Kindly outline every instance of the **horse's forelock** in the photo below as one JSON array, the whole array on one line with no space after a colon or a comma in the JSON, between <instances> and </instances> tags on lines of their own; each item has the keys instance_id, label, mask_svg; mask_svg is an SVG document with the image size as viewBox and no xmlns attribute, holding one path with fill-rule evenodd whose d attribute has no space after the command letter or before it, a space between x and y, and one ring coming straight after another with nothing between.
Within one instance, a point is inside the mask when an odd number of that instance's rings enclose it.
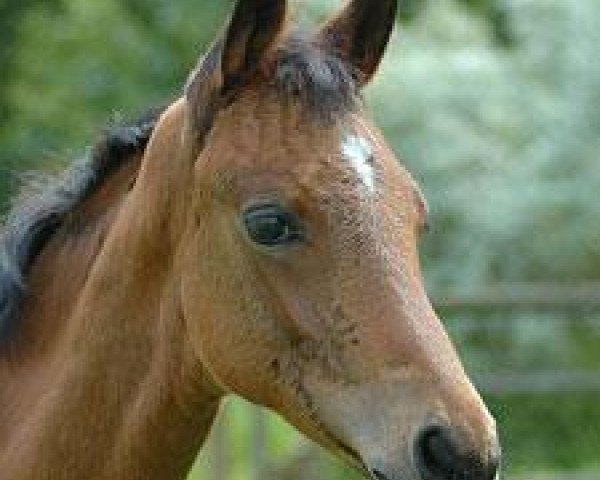
<instances>
[{"instance_id":1,"label":"horse's forelock","mask_svg":"<svg viewBox=\"0 0 600 480\"><path fill-rule=\"evenodd\" d=\"M316 42L300 34L296 34L291 36L278 47L274 62L274 84L278 91L284 99L298 102L304 110L318 119L329 123L354 110L360 102L360 94L355 74L351 66L337 56L324 49Z\"/></svg>"}]
</instances>

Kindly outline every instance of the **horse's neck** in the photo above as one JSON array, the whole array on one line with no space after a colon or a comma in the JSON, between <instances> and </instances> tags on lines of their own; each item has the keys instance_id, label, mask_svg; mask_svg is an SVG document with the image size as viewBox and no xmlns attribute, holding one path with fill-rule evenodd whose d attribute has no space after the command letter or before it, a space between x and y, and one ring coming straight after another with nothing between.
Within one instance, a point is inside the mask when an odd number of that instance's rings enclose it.
<instances>
[{"instance_id":1,"label":"horse's neck","mask_svg":"<svg viewBox=\"0 0 600 480\"><path fill-rule=\"evenodd\" d=\"M169 210L165 202L165 185L150 182L137 187L114 215L106 239L97 240L100 244L77 289L72 287L77 299L70 302L66 321L60 325L50 347L36 349L26 361L31 372L22 372L26 381L19 383L16 376L9 378L13 393L1 392L0 422L13 425L7 438L0 438L0 469L2 476L14 480L120 479L168 480L183 479L209 429L218 405L219 394L197 364L186 341L185 327L179 303L178 280L173 271L173 255L165 226ZM78 251L69 245L56 245L57 251L75 263Z\"/></svg>"},{"instance_id":2,"label":"horse's neck","mask_svg":"<svg viewBox=\"0 0 600 480\"><path fill-rule=\"evenodd\" d=\"M21 424L13 433L0 457L0 468L6 477L15 480L66 480L86 478L97 480L179 480L185 477L209 429L218 405L218 394L205 387L201 372L196 374L190 364L185 344L176 329L161 329L160 324L178 320L167 316L174 312L165 313L161 322L153 323L151 317L138 316L126 318L122 312L112 311L115 323L111 325L110 311L98 312L83 309L79 315L86 315L90 320L88 332L80 331L67 341L61 355L56 357L52 366L43 370L33 391L41 394L34 402L30 397L26 399L31 406L27 416L20 415ZM91 318L103 324L92 329ZM135 301L150 302L148 297L138 297ZM120 332L113 328L118 322L122 324Z\"/></svg>"},{"instance_id":3,"label":"horse's neck","mask_svg":"<svg viewBox=\"0 0 600 480\"><path fill-rule=\"evenodd\" d=\"M21 308L17 335L12 346L13 353L20 359L28 362L46 360L62 337L65 328L69 323L71 312L89 276L98 254L128 194L131 183L135 180L141 159L141 154L128 160L108 178L104 180L99 189L86 199L71 212L56 232L51 236L31 267L27 275L27 295Z\"/></svg>"}]
</instances>

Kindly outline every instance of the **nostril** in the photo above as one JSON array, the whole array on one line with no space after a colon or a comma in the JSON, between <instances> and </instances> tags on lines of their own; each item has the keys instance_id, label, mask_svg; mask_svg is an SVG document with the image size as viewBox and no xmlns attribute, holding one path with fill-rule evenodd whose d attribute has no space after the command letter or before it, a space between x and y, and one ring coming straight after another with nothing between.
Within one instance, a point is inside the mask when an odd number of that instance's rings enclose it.
<instances>
[{"instance_id":1,"label":"nostril","mask_svg":"<svg viewBox=\"0 0 600 480\"><path fill-rule=\"evenodd\" d=\"M473 450L461 446L451 429L435 425L423 430L417 440L415 447L415 459L423 480L495 480L499 466L499 455L495 455L487 461L482 461L480 456Z\"/></svg>"},{"instance_id":2,"label":"nostril","mask_svg":"<svg viewBox=\"0 0 600 480\"><path fill-rule=\"evenodd\" d=\"M458 457L455 448L445 429L439 426L431 426L424 430L418 438L416 446L416 460L424 480L453 480L456 476Z\"/></svg>"}]
</instances>

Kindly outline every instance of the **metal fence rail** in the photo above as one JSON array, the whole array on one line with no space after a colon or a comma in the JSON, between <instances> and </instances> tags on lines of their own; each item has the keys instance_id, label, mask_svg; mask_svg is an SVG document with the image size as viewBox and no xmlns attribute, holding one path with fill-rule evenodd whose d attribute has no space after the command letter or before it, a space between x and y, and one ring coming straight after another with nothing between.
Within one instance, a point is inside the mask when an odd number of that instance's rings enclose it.
<instances>
[{"instance_id":1,"label":"metal fence rail","mask_svg":"<svg viewBox=\"0 0 600 480\"><path fill-rule=\"evenodd\" d=\"M596 373L569 371L559 372L508 373L500 375L490 375L484 376L474 375L474 382L480 391L489 394L540 394L558 392L600 392L600 372Z\"/></svg>"},{"instance_id":2,"label":"metal fence rail","mask_svg":"<svg viewBox=\"0 0 600 480\"><path fill-rule=\"evenodd\" d=\"M600 309L600 282L586 282L575 284L545 283L501 283L464 291L434 292L433 297L435 306L441 309L468 310L484 310L508 308L512 309L541 310Z\"/></svg>"}]
</instances>

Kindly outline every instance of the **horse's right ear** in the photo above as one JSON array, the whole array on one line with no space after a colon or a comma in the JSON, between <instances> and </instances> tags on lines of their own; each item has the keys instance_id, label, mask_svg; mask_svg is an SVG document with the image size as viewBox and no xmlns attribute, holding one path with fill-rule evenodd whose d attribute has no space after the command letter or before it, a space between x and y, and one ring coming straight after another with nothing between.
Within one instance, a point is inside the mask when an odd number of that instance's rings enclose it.
<instances>
[{"instance_id":1,"label":"horse's right ear","mask_svg":"<svg viewBox=\"0 0 600 480\"><path fill-rule=\"evenodd\" d=\"M398 0L347 0L345 5L337 15L324 25L318 35L318 40L333 52L353 67L361 85L366 84L373 76L382 58L390 38L395 22L398 6Z\"/></svg>"},{"instance_id":2,"label":"horse's right ear","mask_svg":"<svg viewBox=\"0 0 600 480\"><path fill-rule=\"evenodd\" d=\"M263 58L282 30L286 15L286 0L238 0L231 20L221 35L202 59L189 78L185 92L190 114L191 128L196 136L201 138L210 127L214 115L224 100L230 98L258 69Z\"/></svg>"}]
</instances>

